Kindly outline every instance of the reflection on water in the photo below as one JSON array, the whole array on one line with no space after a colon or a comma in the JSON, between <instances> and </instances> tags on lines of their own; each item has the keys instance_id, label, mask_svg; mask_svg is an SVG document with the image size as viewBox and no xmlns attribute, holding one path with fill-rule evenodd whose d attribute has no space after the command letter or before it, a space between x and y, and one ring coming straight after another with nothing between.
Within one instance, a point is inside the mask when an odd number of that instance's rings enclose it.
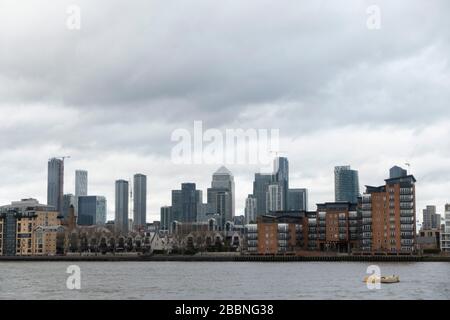
<instances>
[{"instance_id":1,"label":"reflection on water","mask_svg":"<svg viewBox=\"0 0 450 320\"><path fill-rule=\"evenodd\" d=\"M450 263L377 263L383 275L398 274L402 282L395 284L382 284L380 290L369 290L363 280L368 266L376 263L344 262L311 262L265 263L206 262L22 262L0 262L0 299L450 299ZM68 290L66 284L67 279L70 275L65 272L70 264L78 264L81 269L81 290Z\"/></svg>"}]
</instances>

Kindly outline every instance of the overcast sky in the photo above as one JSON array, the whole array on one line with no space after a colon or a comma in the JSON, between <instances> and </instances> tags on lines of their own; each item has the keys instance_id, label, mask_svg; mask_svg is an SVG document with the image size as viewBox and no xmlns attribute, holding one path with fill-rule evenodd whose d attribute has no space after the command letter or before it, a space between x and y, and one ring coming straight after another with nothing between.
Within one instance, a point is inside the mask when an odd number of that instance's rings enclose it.
<instances>
[{"instance_id":1,"label":"overcast sky","mask_svg":"<svg viewBox=\"0 0 450 320\"><path fill-rule=\"evenodd\" d=\"M114 218L114 180L129 179L137 172L148 175L148 220L159 220L159 207L170 204L170 190L179 188L181 182L195 182L206 193L212 174L220 165L177 165L171 159L173 129L182 128L192 131L194 120L203 121L204 129L280 129L280 148L290 159L291 187L307 187L310 191L310 209L314 211L316 202L334 201L333 166L348 164L359 171L362 190L364 185L382 185L391 166L411 163L411 171L417 178L417 211L421 221L421 209L428 204L435 204L442 213L445 202L450 202L450 4L447 0L437 1L410 0L400 1L238 0L218 1L204 0L136 1L40 0L32 1L0 0L0 204L32 196L46 203L47 159L53 156L72 156L66 162L65 193L74 193L74 171L81 168L89 171L89 193L108 197L108 219ZM253 165L226 165L234 173L236 184L236 214L243 214L244 199L252 190L253 174L261 168ZM81 30L67 29L67 7L74 4L81 8ZM375 3L381 10L380 29L368 29L366 9Z\"/></svg>"}]
</instances>

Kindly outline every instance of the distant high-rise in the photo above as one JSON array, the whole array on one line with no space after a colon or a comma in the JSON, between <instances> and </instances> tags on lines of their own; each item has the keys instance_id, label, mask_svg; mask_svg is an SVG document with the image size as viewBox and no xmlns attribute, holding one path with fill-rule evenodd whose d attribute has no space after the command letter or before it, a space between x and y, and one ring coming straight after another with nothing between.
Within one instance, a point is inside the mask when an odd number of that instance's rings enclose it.
<instances>
[{"instance_id":1,"label":"distant high-rise","mask_svg":"<svg viewBox=\"0 0 450 320\"><path fill-rule=\"evenodd\" d=\"M196 183L183 183L181 190L181 208L182 212L181 217L181 222L195 222L197 214L197 205L199 198L199 194L196 189Z\"/></svg>"},{"instance_id":2,"label":"distant high-rise","mask_svg":"<svg viewBox=\"0 0 450 320\"><path fill-rule=\"evenodd\" d=\"M87 196L88 194L88 172L84 170L76 170L75 173L75 196L78 197L83 196Z\"/></svg>"},{"instance_id":3,"label":"distant high-rise","mask_svg":"<svg viewBox=\"0 0 450 320\"><path fill-rule=\"evenodd\" d=\"M134 195L133 218L134 228L137 229L146 226L147 202L147 177L142 174L136 174L134 177Z\"/></svg>"},{"instance_id":4,"label":"distant high-rise","mask_svg":"<svg viewBox=\"0 0 450 320\"><path fill-rule=\"evenodd\" d=\"M289 163L287 157L276 157L274 161L273 183L277 183L280 187L280 192L282 196L281 203L281 210L285 210L287 208L288 204L289 177Z\"/></svg>"},{"instance_id":5,"label":"distant high-rise","mask_svg":"<svg viewBox=\"0 0 450 320\"><path fill-rule=\"evenodd\" d=\"M115 228L117 233L127 234L129 230L129 216L128 218L129 210L129 202L128 198L129 194L129 185L128 181L122 180L118 180L115 184Z\"/></svg>"},{"instance_id":6,"label":"distant high-rise","mask_svg":"<svg viewBox=\"0 0 450 320\"><path fill-rule=\"evenodd\" d=\"M289 189L288 193L288 204L287 211L307 211L308 209L308 190L304 188L297 188L295 189Z\"/></svg>"},{"instance_id":7,"label":"distant high-rise","mask_svg":"<svg viewBox=\"0 0 450 320\"><path fill-rule=\"evenodd\" d=\"M357 203L360 195L359 186L359 178L358 171L352 170L350 166L336 166L334 171L335 177L335 201L337 202L344 201L353 203Z\"/></svg>"},{"instance_id":8,"label":"distant high-rise","mask_svg":"<svg viewBox=\"0 0 450 320\"><path fill-rule=\"evenodd\" d=\"M76 170L75 173L75 203L74 205L76 213L78 213L78 198L82 196L87 196L88 194L88 172L84 170Z\"/></svg>"},{"instance_id":9,"label":"distant high-rise","mask_svg":"<svg viewBox=\"0 0 450 320\"><path fill-rule=\"evenodd\" d=\"M436 213L436 206L432 205L428 205L423 211L423 221L422 228L423 230L438 229L440 228L440 225L441 215Z\"/></svg>"},{"instance_id":10,"label":"distant high-rise","mask_svg":"<svg viewBox=\"0 0 450 320\"><path fill-rule=\"evenodd\" d=\"M222 166L213 174L211 185L211 188L208 188L207 193L207 202L213 212L221 215L221 228L228 221L232 221L235 214L235 189L234 178L232 174L226 167Z\"/></svg>"},{"instance_id":11,"label":"distant high-rise","mask_svg":"<svg viewBox=\"0 0 450 320\"><path fill-rule=\"evenodd\" d=\"M266 197L266 208L267 212L266 213L270 214L275 212L278 211L283 211L286 209L283 205L283 200L285 197L283 187L276 183L274 184L269 184L268 189Z\"/></svg>"},{"instance_id":12,"label":"distant high-rise","mask_svg":"<svg viewBox=\"0 0 450 320\"><path fill-rule=\"evenodd\" d=\"M248 196L245 203L245 220L247 224L254 223L256 222L257 212L257 199L252 195L248 195Z\"/></svg>"},{"instance_id":13,"label":"distant high-rise","mask_svg":"<svg viewBox=\"0 0 450 320\"><path fill-rule=\"evenodd\" d=\"M77 223L79 225L104 225L106 222L106 215L107 209L106 202L106 198L102 196L80 196L78 199L79 205L79 209Z\"/></svg>"},{"instance_id":14,"label":"distant high-rise","mask_svg":"<svg viewBox=\"0 0 450 320\"><path fill-rule=\"evenodd\" d=\"M160 230L165 231L170 231L171 224L173 220L171 216L172 216L172 207L168 206L163 206L165 207L161 207L160 216Z\"/></svg>"},{"instance_id":15,"label":"distant high-rise","mask_svg":"<svg viewBox=\"0 0 450 320\"><path fill-rule=\"evenodd\" d=\"M270 174L266 174L256 173L253 185L253 197L256 198L257 205L256 206L257 216L265 215L267 210L266 209L266 201L268 186L271 184L272 180L272 175Z\"/></svg>"},{"instance_id":16,"label":"distant high-rise","mask_svg":"<svg viewBox=\"0 0 450 320\"><path fill-rule=\"evenodd\" d=\"M47 204L55 207L57 211L62 212L63 208L63 202L64 192L63 194L64 186L64 161L60 159L53 158L48 161L48 177L47 200Z\"/></svg>"}]
</instances>

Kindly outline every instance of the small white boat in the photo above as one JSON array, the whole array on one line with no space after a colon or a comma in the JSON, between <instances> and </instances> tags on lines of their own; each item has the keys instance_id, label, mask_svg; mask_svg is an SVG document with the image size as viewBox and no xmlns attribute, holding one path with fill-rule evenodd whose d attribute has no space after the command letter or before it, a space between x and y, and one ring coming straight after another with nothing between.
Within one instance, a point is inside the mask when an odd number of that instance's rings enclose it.
<instances>
[{"instance_id":1,"label":"small white boat","mask_svg":"<svg viewBox=\"0 0 450 320\"><path fill-rule=\"evenodd\" d=\"M369 281L373 284L377 283L375 282L388 283L396 283L400 282L399 276L397 275L393 275L391 276L383 276L379 277L373 276L367 276L364 278L364 282L366 283Z\"/></svg>"}]
</instances>

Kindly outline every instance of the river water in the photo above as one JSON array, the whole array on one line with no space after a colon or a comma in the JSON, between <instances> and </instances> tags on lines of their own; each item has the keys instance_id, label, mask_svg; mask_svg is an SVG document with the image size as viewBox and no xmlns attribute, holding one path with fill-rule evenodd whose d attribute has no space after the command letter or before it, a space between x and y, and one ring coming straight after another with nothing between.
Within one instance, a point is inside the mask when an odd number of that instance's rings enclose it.
<instances>
[{"instance_id":1,"label":"river water","mask_svg":"<svg viewBox=\"0 0 450 320\"><path fill-rule=\"evenodd\" d=\"M79 262L0 262L0 299L172 299L176 300L193 299L261 299L265 300L280 299L450 299L450 263L441 262L377 263L383 275L398 274L401 281L395 284L382 284L380 289L369 290L362 280L367 274L367 267L375 263L349 262L261 262ZM71 290L67 288L67 280L71 275L67 273L67 268L74 264L80 267L80 290Z\"/></svg>"}]
</instances>

